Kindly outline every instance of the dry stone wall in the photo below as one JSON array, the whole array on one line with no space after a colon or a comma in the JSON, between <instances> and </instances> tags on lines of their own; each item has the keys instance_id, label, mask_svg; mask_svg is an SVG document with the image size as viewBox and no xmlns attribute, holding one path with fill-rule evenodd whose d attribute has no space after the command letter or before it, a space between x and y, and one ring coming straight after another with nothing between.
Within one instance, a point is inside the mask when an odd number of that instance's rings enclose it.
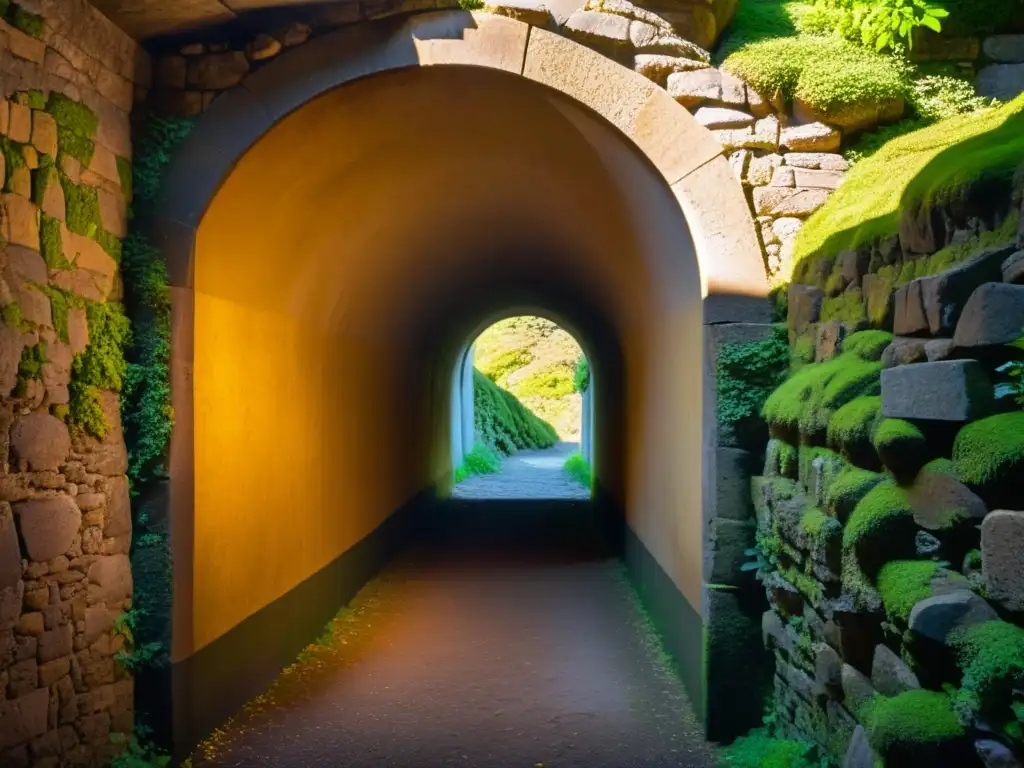
<instances>
[{"instance_id":1,"label":"dry stone wall","mask_svg":"<svg viewBox=\"0 0 1024 768\"><path fill-rule=\"evenodd\" d=\"M751 482L762 565L759 575L771 608L763 615L763 641L775 657L774 697L777 722L789 736L812 741L848 768L887 766L1019 766L1024 754L1024 390L1005 365L1024 356L1013 344L1024 336L1024 168L1016 181L980 184L948 206L905 213L899 234L835 256L816 255L799 264L788 290L788 324L795 371L764 407L771 431L763 472Z\"/></svg>"},{"instance_id":2,"label":"dry stone wall","mask_svg":"<svg viewBox=\"0 0 1024 768\"><path fill-rule=\"evenodd\" d=\"M131 606L132 580L128 557L132 529L125 445L121 429L116 346L121 288L118 266L130 192L130 114L137 84L145 88L147 62L137 45L83 0L25 0L13 25L0 20L0 235L0 432L3 462L0 471L0 766L105 765L121 747L110 735L133 732L133 681L114 659L125 643L114 622Z\"/></svg>"}]
</instances>

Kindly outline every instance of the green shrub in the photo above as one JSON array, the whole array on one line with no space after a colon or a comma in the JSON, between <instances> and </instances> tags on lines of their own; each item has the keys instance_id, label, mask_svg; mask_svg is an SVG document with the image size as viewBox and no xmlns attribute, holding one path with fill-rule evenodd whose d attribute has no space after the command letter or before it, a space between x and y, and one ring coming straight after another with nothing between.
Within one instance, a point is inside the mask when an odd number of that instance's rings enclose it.
<instances>
[{"instance_id":1,"label":"green shrub","mask_svg":"<svg viewBox=\"0 0 1024 768\"><path fill-rule=\"evenodd\" d=\"M877 588L881 595L886 612L889 616L907 622L912 608L920 601L931 595L931 581L941 567L938 562L923 560L898 560L884 564L878 573Z\"/></svg>"},{"instance_id":2,"label":"green shrub","mask_svg":"<svg viewBox=\"0 0 1024 768\"><path fill-rule=\"evenodd\" d=\"M935 748L960 738L965 734L952 709L950 698L946 694L921 689L904 692L892 698L879 696L864 708L870 745L887 760L886 764L911 765L921 758L919 751L922 747Z\"/></svg>"},{"instance_id":3,"label":"green shrub","mask_svg":"<svg viewBox=\"0 0 1024 768\"><path fill-rule=\"evenodd\" d=\"M564 365L555 365L546 369L532 373L516 382L514 387L518 397L536 397L552 399L563 397L575 393L574 370Z\"/></svg>"},{"instance_id":4,"label":"green shrub","mask_svg":"<svg viewBox=\"0 0 1024 768\"><path fill-rule=\"evenodd\" d=\"M485 443L500 454L510 455L519 449L551 447L557 439L557 434L552 426L541 420L527 409L510 393L500 387L474 368L474 407L475 426Z\"/></svg>"},{"instance_id":5,"label":"green shrub","mask_svg":"<svg viewBox=\"0 0 1024 768\"><path fill-rule=\"evenodd\" d=\"M567 458L563 466L563 470L576 482L587 489L591 489L593 482L591 465L589 463L580 452L575 452Z\"/></svg>"},{"instance_id":6,"label":"green shrub","mask_svg":"<svg viewBox=\"0 0 1024 768\"><path fill-rule=\"evenodd\" d=\"M809 259L825 258L897 232L901 213L918 205L930 205L950 198L973 181L983 177L1008 176L1024 161L1024 99L1024 95L996 109L951 118L894 139L868 159L856 164L847 174L843 185L831 195L825 205L810 217L797 235L794 257L804 270L810 268L802 262Z\"/></svg>"},{"instance_id":7,"label":"green shrub","mask_svg":"<svg viewBox=\"0 0 1024 768\"><path fill-rule=\"evenodd\" d=\"M573 377L574 388L577 393L582 393L586 392L590 384L590 368L588 359L582 356L577 362Z\"/></svg>"},{"instance_id":8,"label":"green shrub","mask_svg":"<svg viewBox=\"0 0 1024 768\"><path fill-rule=\"evenodd\" d=\"M913 81L908 95L910 104L915 113L922 119L932 122L978 111L996 106L995 100L978 96L971 81L958 77L946 75L923 76Z\"/></svg>"},{"instance_id":9,"label":"green shrub","mask_svg":"<svg viewBox=\"0 0 1024 768\"><path fill-rule=\"evenodd\" d=\"M724 768L817 768L822 764L818 746L813 743L772 737L766 728L762 728L752 731L721 750L719 754L719 767Z\"/></svg>"},{"instance_id":10,"label":"green shrub","mask_svg":"<svg viewBox=\"0 0 1024 768\"><path fill-rule=\"evenodd\" d=\"M757 426L760 412L769 396L783 381L788 367L789 349L784 331L777 325L770 336L760 341L722 344L718 352L716 383L717 394L716 409L719 424L733 429L738 433L747 434Z\"/></svg>"},{"instance_id":11,"label":"green shrub","mask_svg":"<svg viewBox=\"0 0 1024 768\"><path fill-rule=\"evenodd\" d=\"M482 443L476 443L470 452L465 454L462 465L455 472L455 482L457 483L471 476L498 473L501 469L501 461L491 448Z\"/></svg>"},{"instance_id":12,"label":"green shrub","mask_svg":"<svg viewBox=\"0 0 1024 768\"><path fill-rule=\"evenodd\" d=\"M853 108L864 107L905 97L908 84L902 72L889 57L879 55L834 38L807 36L804 37L772 39L750 45L731 55L723 64L723 68L748 82L757 92L769 97L777 95L787 102L799 99L827 117L837 115Z\"/></svg>"},{"instance_id":13,"label":"green shrub","mask_svg":"<svg viewBox=\"0 0 1024 768\"><path fill-rule=\"evenodd\" d=\"M1024 629L1008 622L993 620L956 630L950 635L949 642L955 651L963 676L960 689L954 700L957 713L963 723L968 723L979 717L987 719L999 726L1014 719L1015 692L1024 685Z\"/></svg>"}]
</instances>

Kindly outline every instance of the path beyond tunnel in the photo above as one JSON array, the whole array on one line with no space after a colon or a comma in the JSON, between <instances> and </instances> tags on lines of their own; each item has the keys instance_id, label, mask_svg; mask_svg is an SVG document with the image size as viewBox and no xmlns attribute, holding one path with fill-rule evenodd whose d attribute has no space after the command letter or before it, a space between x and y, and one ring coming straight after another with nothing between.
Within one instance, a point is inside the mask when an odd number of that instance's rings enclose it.
<instances>
[{"instance_id":1,"label":"path beyond tunnel","mask_svg":"<svg viewBox=\"0 0 1024 768\"><path fill-rule=\"evenodd\" d=\"M568 457L579 449L578 444L562 442L549 449L537 450L523 450L502 460L501 472L479 475L468 478L454 487L452 492L453 498L482 500L493 499L548 500L582 500L590 497L590 490L572 479L563 468Z\"/></svg>"},{"instance_id":2,"label":"path beyond tunnel","mask_svg":"<svg viewBox=\"0 0 1024 768\"><path fill-rule=\"evenodd\" d=\"M351 768L394 766L500 768L543 766L547 768L697 768L714 765L680 681L658 659L620 562L609 553L595 525L590 502L453 502L437 513L443 517L422 542L402 554L357 597L333 648L283 675L260 702L217 734L193 761L195 766L343 766Z\"/></svg>"}]
</instances>

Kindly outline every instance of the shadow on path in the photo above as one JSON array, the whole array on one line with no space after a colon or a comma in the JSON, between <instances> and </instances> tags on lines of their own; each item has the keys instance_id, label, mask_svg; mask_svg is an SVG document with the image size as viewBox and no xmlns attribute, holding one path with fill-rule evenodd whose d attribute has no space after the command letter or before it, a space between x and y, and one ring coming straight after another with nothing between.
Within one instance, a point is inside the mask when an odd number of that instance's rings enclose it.
<instances>
[{"instance_id":1,"label":"shadow on path","mask_svg":"<svg viewBox=\"0 0 1024 768\"><path fill-rule=\"evenodd\" d=\"M571 454L579 450L579 444L561 442L549 449L537 450L522 450L502 460L502 470L495 474L472 476L455 486L452 491L453 498L470 499L552 499L581 500L590 498L590 490L578 484L563 469L564 463Z\"/></svg>"},{"instance_id":2,"label":"shadow on path","mask_svg":"<svg viewBox=\"0 0 1024 768\"><path fill-rule=\"evenodd\" d=\"M423 541L401 555L358 595L338 623L332 647L316 652L284 674L267 694L210 741L214 746L196 756L194 766L304 766L431 768L445 766L476 768L709 768L714 764L680 682L658 660L656 641L646 628L618 559L608 555L589 502L518 503L451 502L438 512Z\"/></svg>"}]
</instances>

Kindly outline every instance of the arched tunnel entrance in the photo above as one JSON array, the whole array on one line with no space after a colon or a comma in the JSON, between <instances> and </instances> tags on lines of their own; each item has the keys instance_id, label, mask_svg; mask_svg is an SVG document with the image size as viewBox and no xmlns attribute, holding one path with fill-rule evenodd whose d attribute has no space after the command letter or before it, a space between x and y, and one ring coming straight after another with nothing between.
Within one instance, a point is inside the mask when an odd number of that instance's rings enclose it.
<instances>
[{"instance_id":1,"label":"arched tunnel entrance","mask_svg":"<svg viewBox=\"0 0 1024 768\"><path fill-rule=\"evenodd\" d=\"M674 645L690 661L687 682L702 708L702 564L712 462L708 460L706 325L740 318L760 323L766 315L764 275L749 213L719 145L665 94L628 71L559 37L509 19L446 13L323 38L282 57L212 105L172 165L168 200L159 227L173 282L175 429L169 470L174 570L172 673L175 739L192 744L266 682L437 508L435 501L451 483L452 376L467 339L483 318L516 306L540 306L566 319L586 342L595 377L595 507L639 575L668 591Z\"/></svg>"}]
</instances>

